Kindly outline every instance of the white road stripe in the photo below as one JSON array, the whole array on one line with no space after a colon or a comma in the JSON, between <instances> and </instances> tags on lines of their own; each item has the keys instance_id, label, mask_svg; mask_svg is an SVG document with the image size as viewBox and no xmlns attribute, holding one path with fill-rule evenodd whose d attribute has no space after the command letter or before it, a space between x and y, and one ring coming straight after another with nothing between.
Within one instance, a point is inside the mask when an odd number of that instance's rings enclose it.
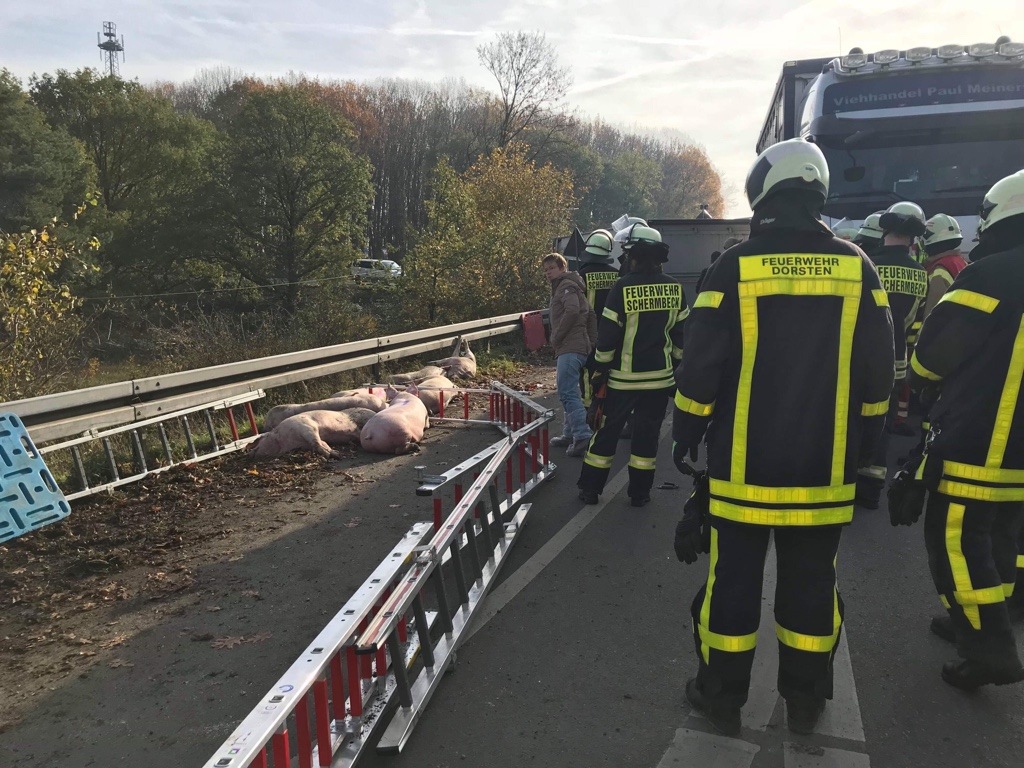
<instances>
[{"instance_id":1,"label":"white road stripe","mask_svg":"<svg viewBox=\"0 0 1024 768\"><path fill-rule=\"evenodd\" d=\"M841 637L834 661L834 698L827 705L816 729L817 733L864 743L865 737L850 655L845 631Z\"/></svg>"},{"instance_id":2,"label":"white road stripe","mask_svg":"<svg viewBox=\"0 0 1024 768\"><path fill-rule=\"evenodd\" d=\"M737 739L681 728L676 731L672 744L658 763L656 768L749 768L760 748L756 745L741 741Z\"/></svg>"},{"instance_id":3,"label":"white road stripe","mask_svg":"<svg viewBox=\"0 0 1024 768\"><path fill-rule=\"evenodd\" d=\"M868 755L839 749L825 748L803 744L784 742L784 768L870 768L870 761Z\"/></svg>"},{"instance_id":4,"label":"white road stripe","mask_svg":"<svg viewBox=\"0 0 1024 768\"><path fill-rule=\"evenodd\" d=\"M484 626L527 586L606 508L628 482L628 467L624 466L607 482L599 504L586 506L538 550L536 554L493 590L488 596L467 633L463 644ZM670 433L672 421L667 419L659 433L659 444ZM566 462L561 465L567 468L576 468L577 464Z\"/></svg>"},{"instance_id":5,"label":"white road stripe","mask_svg":"<svg viewBox=\"0 0 1024 768\"><path fill-rule=\"evenodd\" d=\"M774 598L777 581L777 567L773 540L769 547L762 592L762 608L755 655L751 673L751 683L748 701L742 711L742 722L745 727L760 731L765 730L777 705L779 697L777 685L778 652L777 637L775 631Z\"/></svg>"}]
</instances>

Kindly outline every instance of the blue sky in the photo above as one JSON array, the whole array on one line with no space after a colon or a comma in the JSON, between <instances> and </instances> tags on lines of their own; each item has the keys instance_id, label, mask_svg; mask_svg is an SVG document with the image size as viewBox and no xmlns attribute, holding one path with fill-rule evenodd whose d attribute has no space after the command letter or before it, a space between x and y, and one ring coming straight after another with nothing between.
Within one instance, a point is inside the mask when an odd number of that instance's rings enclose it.
<instances>
[{"instance_id":1,"label":"blue sky","mask_svg":"<svg viewBox=\"0 0 1024 768\"><path fill-rule=\"evenodd\" d=\"M489 76L477 62L475 47L500 31L535 30L545 32L576 79L567 104L583 116L599 116L613 123L679 131L704 147L724 177L730 216L749 214L741 189L779 69L784 60L841 54L856 44L868 50L954 43L992 42L1000 33L1024 41L1024 19L1019 0L987 0L973 4L957 0L863 0L853 3L830 0L719 0L715 2L635 0L629 3L559 0L289 0L94 0L88 4L77 0L0 0L5 40L0 63L25 81L33 73L101 65L95 37L105 20L116 22L127 46L121 75L145 82L190 79L199 69L224 66L258 75L281 75L293 71L330 79L370 80L384 76L435 80L452 77L490 88Z\"/></svg>"}]
</instances>

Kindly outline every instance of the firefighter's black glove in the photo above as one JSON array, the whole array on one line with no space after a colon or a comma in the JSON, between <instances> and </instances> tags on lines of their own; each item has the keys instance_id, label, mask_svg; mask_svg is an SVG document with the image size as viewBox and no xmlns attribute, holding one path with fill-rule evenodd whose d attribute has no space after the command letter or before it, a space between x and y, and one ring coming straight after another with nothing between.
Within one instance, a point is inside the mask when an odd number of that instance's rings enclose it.
<instances>
[{"instance_id":1,"label":"firefighter's black glove","mask_svg":"<svg viewBox=\"0 0 1024 768\"><path fill-rule=\"evenodd\" d=\"M696 470L691 464L687 463L687 458L692 462L697 462L699 445L694 445L688 448L684 445L677 442L673 442L672 455L675 465L680 472L689 476L696 477Z\"/></svg>"},{"instance_id":2,"label":"firefighter's black glove","mask_svg":"<svg viewBox=\"0 0 1024 768\"><path fill-rule=\"evenodd\" d=\"M910 457L891 480L887 491L888 505L891 526L911 526L917 522L924 510L927 494L927 483L915 477L922 460L920 452Z\"/></svg>"},{"instance_id":3,"label":"firefighter's black glove","mask_svg":"<svg viewBox=\"0 0 1024 768\"><path fill-rule=\"evenodd\" d=\"M939 385L930 383L921 387L918 394L919 401L922 410L926 415L937 401L941 393L941 389Z\"/></svg>"},{"instance_id":4,"label":"firefighter's black glove","mask_svg":"<svg viewBox=\"0 0 1024 768\"><path fill-rule=\"evenodd\" d=\"M703 472L695 477L693 492L685 504L683 510L683 517L677 525L675 533L674 546L677 557L680 561L689 564L696 562L700 553L710 551L709 503L710 497L707 473Z\"/></svg>"},{"instance_id":5,"label":"firefighter's black glove","mask_svg":"<svg viewBox=\"0 0 1024 768\"><path fill-rule=\"evenodd\" d=\"M608 374L603 371L597 371L591 377L591 386L592 390L591 401L587 411L587 416L586 420L588 425L592 430L597 431L603 426L604 418L604 406L607 395L607 384Z\"/></svg>"}]
</instances>

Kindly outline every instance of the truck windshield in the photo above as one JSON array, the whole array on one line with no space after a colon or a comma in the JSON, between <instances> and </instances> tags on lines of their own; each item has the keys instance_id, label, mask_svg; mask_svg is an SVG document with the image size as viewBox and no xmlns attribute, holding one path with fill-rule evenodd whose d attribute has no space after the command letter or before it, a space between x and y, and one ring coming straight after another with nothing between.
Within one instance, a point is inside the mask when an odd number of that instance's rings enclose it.
<instances>
[{"instance_id":1,"label":"truck windshield","mask_svg":"<svg viewBox=\"0 0 1024 768\"><path fill-rule=\"evenodd\" d=\"M903 134L863 132L859 135L819 137L819 144L827 159L830 171L830 195L824 211L829 215L861 218L889 203L901 200L913 200L928 210L940 209L953 215L975 215L984 193L998 180L1024 166L1024 141L1019 138L997 140L933 141L920 132Z\"/></svg>"}]
</instances>

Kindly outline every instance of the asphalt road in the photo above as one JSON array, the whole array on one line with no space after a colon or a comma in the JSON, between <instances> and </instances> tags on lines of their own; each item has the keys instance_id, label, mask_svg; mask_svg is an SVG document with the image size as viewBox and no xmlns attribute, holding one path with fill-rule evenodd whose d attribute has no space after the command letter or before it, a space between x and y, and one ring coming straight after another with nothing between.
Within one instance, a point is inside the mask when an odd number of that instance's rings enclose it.
<instances>
[{"instance_id":1,"label":"asphalt road","mask_svg":"<svg viewBox=\"0 0 1024 768\"><path fill-rule=\"evenodd\" d=\"M775 645L772 609L773 566L768 569L755 679L739 739L718 737L684 700L684 683L697 669L686 607L706 575L707 557L688 567L674 559L671 537L690 483L672 467L666 421L652 503L641 510L630 507L623 487L628 446L622 441L602 505L586 507L577 501L575 484L580 460L556 455L560 470L532 497L533 511L472 635L459 650L456 667L442 682L403 753L393 756L370 754L360 763L369 768L542 767L859 768L1020 766L1024 761L1024 686L987 688L971 696L949 687L939 677L940 666L954 654L926 628L939 607L928 577L921 527L892 529L885 510L859 512L844 536L839 558L840 586L848 610L843 645L837 657L836 692L816 735L804 738L789 732L774 684ZM50 695L19 727L0 735L0 765L13 768L136 765L157 768L201 765L379 560L410 522L402 509L412 485L388 480L367 494L377 508L395 516L373 541L351 539L352 530L369 537L369 527L345 528L352 509L328 502L299 529L239 563L219 563L209 570L210 598L186 603L157 627L134 638L124 652L134 668L100 668ZM189 639L216 619L216 634L244 635L269 626L274 639L221 652ZM255 582L264 598L256 603L238 595ZM907 449L909 440L894 439L893 456ZM466 454L479 450L480 438L465 441ZM678 488L656 489L667 480Z\"/></svg>"},{"instance_id":2,"label":"asphalt road","mask_svg":"<svg viewBox=\"0 0 1024 768\"><path fill-rule=\"evenodd\" d=\"M657 485L667 480L682 486L677 490L655 490L651 506L630 508L622 482L628 448L622 442L610 482L619 492L603 496L601 507L583 507L574 499L578 460L561 457L559 474L534 497L534 510L501 583L492 593L491 617L459 650L457 670L444 681L404 752L398 756L371 756L363 765L384 768L471 766L607 766L753 768L855 768L1020 766L1024 761L1024 685L984 689L969 695L945 685L938 674L943 662L953 657L952 649L926 630L931 616L941 610L928 575L921 528L891 528L886 510L859 511L844 536L839 558L840 585L847 611L844 641L836 663L836 691L816 734L805 738L787 731L783 704L774 689L776 651L772 614L774 566L769 560L754 682L738 740L713 735L707 722L691 713L683 693L685 681L697 671L686 608L706 575L707 557L688 567L676 561L671 536L690 482L674 473L667 437L661 445ZM893 457L910 448L910 439L893 439Z\"/></svg>"}]
</instances>

